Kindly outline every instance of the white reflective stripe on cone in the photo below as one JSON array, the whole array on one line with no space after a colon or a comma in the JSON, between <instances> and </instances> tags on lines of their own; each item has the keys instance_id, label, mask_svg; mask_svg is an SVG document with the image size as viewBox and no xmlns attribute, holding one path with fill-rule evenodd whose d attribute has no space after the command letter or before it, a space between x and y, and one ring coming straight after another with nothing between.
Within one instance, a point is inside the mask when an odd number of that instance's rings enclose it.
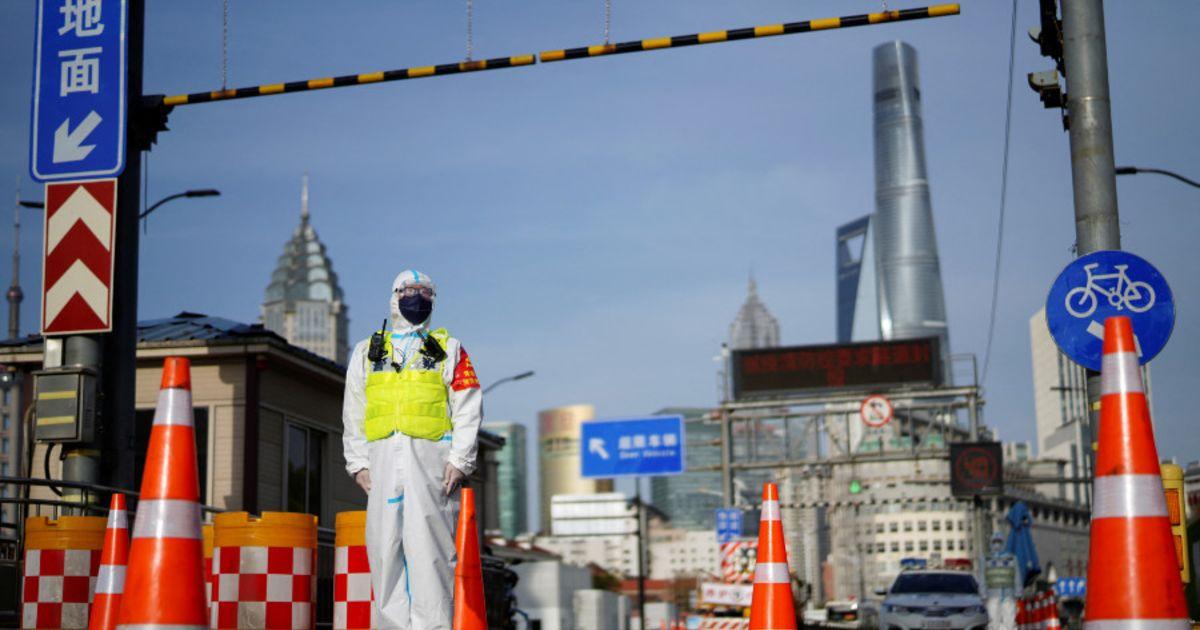
<instances>
[{"instance_id":1,"label":"white reflective stripe on cone","mask_svg":"<svg viewBox=\"0 0 1200 630\"><path fill-rule=\"evenodd\" d=\"M159 499L155 500L143 500L139 503L132 538L178 538L201 539L200 522L200 507L197 502L171 499Z\"/></svg>"},{"instance_id":2,"label":"white reflective stripe on cone","mask_svg":"<svg viewBox=\"0 0 1200 630\"><path fill-rule=\"evenodd\" d=\"M1103 355L1102 359L1101 386L1101 395L1123 393L1139 393L1144 392L1139 367L1138 359L1135 353L1112 353Z\"/></svg>"},{"instance_id":3,"label":"white reflective stripe on cone","mask_svg":"<svg viewBox=\"0 0 1200 630\"><path fill-rule=\"evenodd\" d=\"M757 563L755 569L755 577L754 582L757 584L790 584L788 568L787 563Z\"/></svg>"},{"instance_id":4,"label":"white reflective stripe on cone","mask_svg":"<svg viewBox=\"0 0 1200 630\"><path fill-rule=\"evenodd\" d=\"M153 426L173 425L193 427L191 390L172 388L160 390L157 409L163 411L154 415Z\"/></svg>"},{"instance_id":5,"label":"white reflective stripe on cone","mask_svg":"<svg viewBox=\"0 0 1200 630\"><path fill-rule=\"evenodd\" d=\"M1186 619L1107 619L1103 620L1084 621L1084 630L1191 630L1191 623Z\"/></svg>"},{"instance_id":6,"label":"white reflective stripe on cone","mask_svg":"<svg viewBox=\"0 0 1200 630\"><path fill-rule=\"evenodd\" d=\"M1105 518L1123 518L1167 516L1163 486L1160 476L1155 474L1097 476L1094 481L1094 499L1092 519Z\"/></svg>"},{"instance_id":7,"label":"white reflective stripe on cone","mask_svg":"<svg viewBox=\"0 0 1200 630\"><path fill-rule=\"evenodd\" d=\"M100 565L95 588L95 593L116 594L122 594L125 579L126 567L121 565Z\"/></svg>"},{"instance_id":8,"label":"white reflective stripe on cone","mask_svg":"<svg viewBox=\"0 0 1200 630\"><path fill-rule=\"evenodd\" d=\"M127 514L125 510L112 510L109 514L106 526L107 530L116 529L127 529Z\"/></svg>"},{"instance_id":9,"label":"white reflective stripe on cone","mask_svg":"<svg viewBox=\"0 0 1200 630\"><path fill-rule=\"evenodd\" d=\"M777 521L781 520L780 506L778 501L765 501L762 505L760 519L762 521Z\"/></svg>"}]
</instances>

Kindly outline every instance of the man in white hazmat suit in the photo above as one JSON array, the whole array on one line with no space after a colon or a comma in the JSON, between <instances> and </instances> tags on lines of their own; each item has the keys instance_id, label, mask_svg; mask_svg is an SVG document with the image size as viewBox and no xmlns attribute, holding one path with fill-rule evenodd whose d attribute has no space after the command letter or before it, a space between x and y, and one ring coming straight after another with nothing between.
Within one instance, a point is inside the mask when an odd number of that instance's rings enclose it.
<instances>
[{"instance_id":1,"label":"man in white hazmat suit","mask_svg":"<svg viewBox=\"0 0 1200 630\"><path fill-rule=\"evenodd\" d=\"M442 329L428 330L436 289L433 281L423 273L407 269L395 278L390 304L391 331L381 331L356 345L347 368L343 413L345 458L348 472L368 494L366 543L379 627L417 630L450 629L452 616L455 526L459 507L458 488L475 468L478 430L481 422L482 396L471 361L459 341Z\"/></svg>"}]
</instances>

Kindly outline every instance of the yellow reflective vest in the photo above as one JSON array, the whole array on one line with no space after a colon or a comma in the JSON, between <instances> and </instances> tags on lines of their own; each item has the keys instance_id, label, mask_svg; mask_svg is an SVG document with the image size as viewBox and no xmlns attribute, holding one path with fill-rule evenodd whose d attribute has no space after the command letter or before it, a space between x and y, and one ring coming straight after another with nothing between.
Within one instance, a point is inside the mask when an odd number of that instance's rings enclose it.
<instances>
[{"instance_id":1,"label":"yellow reflective vest","mask_svg":"<svg viewBox=\"0 0 1200 630\"><path fill-rule=\"evenodd\" d=\"M425 370L407 366L397 372L391 364L393 348L389 338L386 345L388 361L381 369L373 371L373 365L367 374L365 389L366 405L364 419L364 433L369 442L389 437L397 431L411 437L438 441L452 426L450 417L447 387L443 381L442 364L438 363L434 369ZM448 352L449 333L443 328L431 331L430 335Z\"/></svg>"}]
</instances>

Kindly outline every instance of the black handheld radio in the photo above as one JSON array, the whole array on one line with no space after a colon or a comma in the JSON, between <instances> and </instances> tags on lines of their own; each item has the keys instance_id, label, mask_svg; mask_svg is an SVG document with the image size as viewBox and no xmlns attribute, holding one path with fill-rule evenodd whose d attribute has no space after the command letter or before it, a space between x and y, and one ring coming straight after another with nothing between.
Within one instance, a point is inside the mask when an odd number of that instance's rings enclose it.
<instances>
[{"instance_id":1,"label":"black handheld radio","mask_svg":"<svg viewBox=\"0 0 1200 630\"><path fill-rule=\"evenodd\" d=\"M386 357L386 346L385 348L386 337L387 319L385 318L379 332L373 333L370 339L367 357L373 363L377 363L383 361Z\"/></svg>"}]
</instances>

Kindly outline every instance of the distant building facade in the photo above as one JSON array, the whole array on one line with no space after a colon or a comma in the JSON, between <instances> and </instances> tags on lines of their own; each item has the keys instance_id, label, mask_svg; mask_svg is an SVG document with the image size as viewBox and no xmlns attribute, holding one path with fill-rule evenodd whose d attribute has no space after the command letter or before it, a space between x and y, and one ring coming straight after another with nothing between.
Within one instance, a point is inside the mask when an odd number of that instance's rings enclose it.
<instances>
[{"instance_id":1,"label":"distant building facade","mask_svg":"<svg viewBox=\"0 0 1200 630\"><path fill-rule=\"evenodd\" d=\"M558 494L553 496L550 507L549 535L541 535L534 539L534 545L559 554L565 563L581 566L592 564L622 576L637 575L637 508L623 492L594 492L582 494Z\"/></svg>"},{"instance_id":2,"label":"distant building facade","mask_svg":"<svg viewBox=\"0 0 1200 630\"><path fill-rule=\"evenodd\" d=\"M695 577L711 579L713 575L720 575L720 554L715 533L712 529L706 530L696 530L665 526L650 530L648 550L649 558L649 578L654 579L670 580L682 577Z\"/></svg>"},{"instance_id":3,"label":"distant building facade","mask_svg":"<svg viewBox=\"0 0 1200 630\"><path fill-rule=\"evenodd\" d=\"M539 436L539 516L540 532L547 533L551 531L551 500L554 495L563 494L569 495L611 492L613 485L612 480L584 479L581 474L580 435L582 422L595 418L594 406L587 404L579 404L554 408L541 411L538 416Z\"/></svg>"},{"instance_id":4,"label":"distant building facade","mask_svg":"<svg viewBox=\"0 0 1200 630\"><path fill-rule=\"evenodd\" d=\"M992 532L1007 534L1009 528L1004 516L1015 501L1025 501L1034 520L1031 530L1043 568L1052 562L1062 576L1087 575L1089 511L1081 506L1039 495L1019 485L1007 489L1004 496L985 500L989 515L987 530L976 536L971 502L952 497L948 485L909 483L916 478L949 478L949 462L945 459L860 462L853 470L838 466L824 483L830 551L826 561L824 592L826 600L861 599L877 588L887 588L901 569L901 559L916 557L932 564L976 559L976 541L986 541ZM857 481L857 490L852 490L851 481Z\"/></svg>"},{"instance_id":5,"label":"distant building facade","mask_svg":"<svg viewBox=\"0 0 1200 630\"><path fill-rule=\"evenodd\" d=\"M497 480L499 491L499 500L498 512L499 530L505 538L511 539L529 530L527 514L528 509L527 446L527 430L524 425L514 422L486 422L484 428L504 438L506 444L496 455L498 465Z\"/></svg>"},{"instance_id":6,"label":"distant building facade","mask_svg":"<svg viewBox=\"0 0 1200 630\"><path fill-rule=\"evenodd\" d=\"M32 393L32 380L24 377L17 371L0 370L0 476L24 476L20 458L23 436L19 428L22 418L23 403ZM17 519L17 510L15 505L6 505L0 513L0 519L7 523L15 523ZM6 485L0 485L0 497L8 498L17 496L17 488Z\"/></svg>"},{"instance_id":7,"label":"distant building facade","mask_svg":"<svg viewBox=\"0 0 1200 630\"><path fill-rule=\"evenodd\" d=\"M262 323L267 329L277 333L289 342L340 364L345 364L348 356L348 308L324 245L311 225L308 204L308 178L306 174L302 181L300 223L287 243L268 284L261 310Z\"/></svg>"},{"instance_id":8,"label":"distant building facade","mask_svg":"<svg viewBox=\"0 0 1200 630\"><path fill-rule=\"evenodd\" d=\"M719 471L690 472L695 469L721 465L721 456L718 441L720 437L720 425L714 420L705 419L711 410L706 408L664 408L654 415L680 415L684 417L686 441L685 456L685 472L677 475L653 476L650 481L651 502L666 514L674 528L686 530L704 530L712 533L715 525L715 511L722 506L721 475Z\"/></svg>"}]
</instances>

